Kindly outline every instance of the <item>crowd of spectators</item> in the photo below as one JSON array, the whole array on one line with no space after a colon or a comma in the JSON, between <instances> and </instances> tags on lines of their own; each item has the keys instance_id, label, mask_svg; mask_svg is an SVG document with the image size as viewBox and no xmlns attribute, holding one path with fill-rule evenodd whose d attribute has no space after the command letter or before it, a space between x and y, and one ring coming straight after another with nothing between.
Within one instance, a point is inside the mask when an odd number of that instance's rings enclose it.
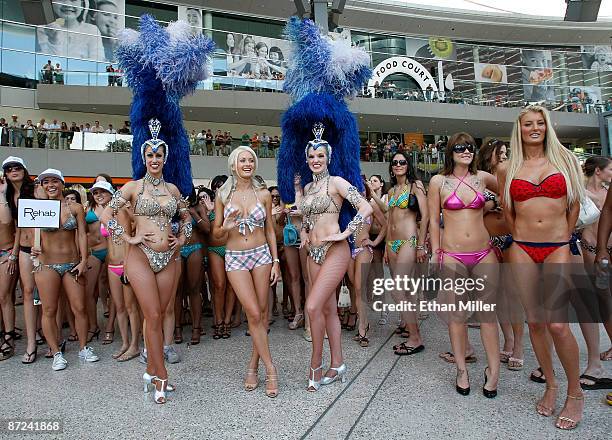
<instances>
[{"instance_id":1,"label":"crowd of spectators","mask_svg":"<svg viewBox=\"0 0 612 440\"><path fill-rule=\"evenodd\" d=\"M68 126L67 122L54 119L49 123L44 117L34 124L30 118L24 122L20 121L18 115L13 114L9 122L4 118L0 118L0 145L4 146L33 148L68 149L73 140L74 132L116 134L131 134L129 121L125 121L122 127L118 129L113 128L113 124L109 124L105 127L101 125L99 121L94 121L93 126L90 122L78 125L74 121Z\"/></svg>"}]
</instances>

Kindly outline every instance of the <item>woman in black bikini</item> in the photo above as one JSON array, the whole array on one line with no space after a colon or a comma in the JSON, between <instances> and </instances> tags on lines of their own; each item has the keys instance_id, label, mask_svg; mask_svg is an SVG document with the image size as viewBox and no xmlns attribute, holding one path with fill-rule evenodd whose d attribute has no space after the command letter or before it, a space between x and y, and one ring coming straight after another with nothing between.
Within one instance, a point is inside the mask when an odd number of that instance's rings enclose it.
<instances>
[{"instance_id":1,"label":"woman in black bikini","mask_svg":"<svg viewBox=\"0 0 612 440\"><path fill-rule=\"evenodd\" d=\"M28 364L35 362L37 355L37 346L43 343L42 337L37 331L38 307L34 305L34 297L35 281L32 271L31 248L33 244L34 232L31 228L16 228L15 241L13 248L13 253L19 266L19 275L23 296L23 303L25 327L27 339L27 343L22 362ZM16 157L9 157L3 163L3 170L8 183L6 198L14 221L17 221L17 207L19 199L34 199L34 182L25 166L23 159Z\"/></svg>"},{"instance_id":2,"label":"woman in black bikini","mask_svg":"<svg viewBox=\"0 0 612 440\"><path fill-rule=\"evenodd\" d=\"M85 217L82 207L76 204L68 205L63 197L64 179L62 173L54 169L48 169L37 176L49 200L59 200L61 205L59 229L42 229L40 248L33 247L31 255L39 260L35 266L35 277L42 303L43 316L42 321L44 334L51 351L54 355L52 369L56 371L66 369L67 363L59 346L56 318L61 288L63 288L75 318L75 325L80 345L79 358L88 362L99 361L91 347L86 346L87 341L88 321L85 302L85 274L87 270L87 243Z\"/></svg>"}]
</instances>

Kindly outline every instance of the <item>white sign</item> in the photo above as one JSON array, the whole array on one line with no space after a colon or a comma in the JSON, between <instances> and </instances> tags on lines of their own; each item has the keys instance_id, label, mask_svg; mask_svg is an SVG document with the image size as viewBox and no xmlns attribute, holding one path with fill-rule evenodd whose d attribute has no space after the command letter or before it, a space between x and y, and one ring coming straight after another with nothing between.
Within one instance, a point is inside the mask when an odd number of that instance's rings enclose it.
<instances>
[{"instance_id":1,"label":"white sign","mask_svg":"<svg viewBox=\"0 0 612 440\"><path fill-rule=\"evenodd\" d=\"M61 209L59 200L20 199L18 205L18 227L27 228L59 228L60 223Z\"/></svg>"},{"instance_id":2,"label":"white sign","mask_svg":"<svg viewBox=\"0 0 612 440\"><path fill-rule=\"evenodd\" d=\"M373 74L368 83L368 88L372 96L374 96L375 90L375 85L380 86L385 78L390 75L397 73L402 73L411 76L420 86L425 91L429 87L435 92L439 90L434 79L427 69L417 61L407 57L398 56L389 58L378 64L373 70Z\"/></svg>"}]
</instances>

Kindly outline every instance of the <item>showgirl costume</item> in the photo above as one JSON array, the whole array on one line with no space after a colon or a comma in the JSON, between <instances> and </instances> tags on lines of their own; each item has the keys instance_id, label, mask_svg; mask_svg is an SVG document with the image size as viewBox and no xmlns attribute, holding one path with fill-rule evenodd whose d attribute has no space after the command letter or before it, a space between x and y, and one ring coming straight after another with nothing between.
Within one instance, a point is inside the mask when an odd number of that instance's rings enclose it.
<instances>
[{"instance_id":1,"label":"showgirl costume","mask_svg":"<svg viewBox=\"0 0 612 440\"><path fill-rule=\"evenodd\" d=\"M362 198L360 194L364 189L360 173L359 154L360 143L356 121L346 104L345 98L355 96L371 76L368 55L360 48L351 47L349 42L342 40L333 41L326 36L322 36L319 27L310 20L301 20L293 16L286 25L285 36L293 44L284 89L291 97L292 103L282 119L282 144L279 152L277 173L281 199L291 205L295 200L294 175L300 174L302 187L313 181L328 180L324 184L325 192L310 198L307 192L300 207L303 215L303 227L308 233L314 228L318 219L325 213L339 213L339 223L342 230L349 227L354 233L364 222L359 214L355 215L355 207ZM310 148L326 148L329 172L313 176L304 157ZM338 206L330 196L328 190L330 175L343 177L353 186L342 206ZM332 243L310 246L310 255L316 263L322 264ZM316 138L311 140L311 129ZM321 138L325 130L326 139Z\"/></svg>"},{"instance_id":2,"label":"showgirl costume","mask_svg":"<svg viewBox=\"0 0 612 440\"><path fill-rule=\"evenodd\" d=\"M134 215L146 217L163 231L169 229L172 218L178 210L182 220L180 229L187 239L192 235L192 222L185 221L188 211L185 202L172 196L165 204L159 203L160 187L165 187L165 193L169 194L165 180L176 185L184 197L192 191L192 183L188 136L183 126L179 100L196 89L197 83L208 76L208 64L215 44L203 34L193 34L185 21L172 22L167 28L160 27L151 15L143 15L140 19L140 33L128 28L122 32L117 52L120 67L125 73L126 80L133 93L130 117L133 135L132 164L134 180L142 178L142 185L134 206ZM142 242L137 246L143 251L153 272L157 273L167 266L174 250L155 251ZM144 152L148 146L156 153L161 146L164 150L163 178L155 178L146 173ZM119 238L125 231L116 219L117 211L127 203L120 191L116 191L109 205L113 210L114 216L107 226L113 238ZM153 186L151 197L144 197L145 182Z\"/></svg>"}]
</instances>

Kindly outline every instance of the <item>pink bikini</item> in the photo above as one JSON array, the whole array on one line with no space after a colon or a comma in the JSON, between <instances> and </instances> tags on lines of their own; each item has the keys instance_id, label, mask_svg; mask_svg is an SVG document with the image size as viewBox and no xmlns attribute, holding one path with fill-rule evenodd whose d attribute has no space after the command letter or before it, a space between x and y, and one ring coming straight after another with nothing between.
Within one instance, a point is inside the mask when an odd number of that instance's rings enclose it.
<instances>
[{"instance_id":1,"label":"pink bikini","mask_svg":"<svg viewBox=\"0 0 612 440\"><path fill-rule=\"evenodd\" d=\"M453 192L444 202L442 206L444 210L478 209L482 209L485 205L485 199L484 194L478 191L470 185L464 180L469 173L462 178L455 176L459 181L459 183ZM438 249L438 261L441 266L445 254L456 259L469 269L472 269L492 251L496 250L490 244L489 247L480 251L468 252L449 252L442 249ZM475 192L475 198L467 205L457 196L457 190L463 183Z\"/></svg>"}]
</instances>

